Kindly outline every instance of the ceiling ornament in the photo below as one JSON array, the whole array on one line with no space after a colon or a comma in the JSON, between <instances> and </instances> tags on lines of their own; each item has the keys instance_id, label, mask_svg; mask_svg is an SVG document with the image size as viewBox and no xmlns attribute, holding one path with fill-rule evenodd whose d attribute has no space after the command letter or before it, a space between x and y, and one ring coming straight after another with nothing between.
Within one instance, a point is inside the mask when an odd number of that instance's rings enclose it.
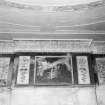
<instances>
[{"instance_id":1,"label":"ceiling ornament","mask_svg":"<svg viewBox=\"0 0 105 105\"><path fill-rule=\"evenodd\" d=\"M54 6L49 5L51 6L34 5L22 4L11 1L5 0L1 0L4 2L0 3L1 4L11 7L14 7L20 9L26 9L38 11L46 11L50 12L65 11L74 11L83 9L87 9L97 7L104 6L105 5L105 1L104 0L100 0L98 1L92 2L85 4L80 4L72 5L68 5Z\"/></svg>"}]
</instances>

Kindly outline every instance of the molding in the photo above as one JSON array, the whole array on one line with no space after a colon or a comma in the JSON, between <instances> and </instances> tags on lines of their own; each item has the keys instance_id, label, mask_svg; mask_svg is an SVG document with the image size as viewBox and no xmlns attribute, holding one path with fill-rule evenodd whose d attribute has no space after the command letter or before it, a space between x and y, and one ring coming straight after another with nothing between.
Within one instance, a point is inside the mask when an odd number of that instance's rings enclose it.
<instances>
[{"instance_id":1,"label":"molding","mask_svg":"<svg viewBox=\"0 0 105 105\"><path fill-rule=\"evenodd\" d=\"M48 40L44 39L46 40L14 40L15 46L15 52L21 51L22 52L28 52L26 51L35 52L33 51L40 52L76 52L74 51L79 52L91 52L90 47L91 41L93 40L88 39L90 40Z\"/></svg>"},{"instance_id":2,"label":"molding","mask_svg":"<svg viewBox=\"0 0 105 105\"><path fill-rule=\"evenodd\" d=\"M94 43L105 43L105 41L94 41Z\"/></svg>"},{"instance_id":3,"label":"molding","mask_svg":"<svg viewBox=\"0 0 105 105\"><path fill-rule=\"evenodd\" d=\"M52 41L50 40L59 41L90 41L90 42L94 39L27 39L17 38L12 39L15 41L39 41L37 40L41 41L45 40L46 41ZM0 39L0 41L1 41L1 40Z\"/></svg>"},{"instance_id":4,"label":"molding","mask_svg":"<svg viewBox=\"0 0 105 105\"><path fill-rule=\"evenodd\" d=\"M0 40L0 53L11 53L20 52L18 51L23 52L37 52L41 51L46 52L60 52L58 51L62 52L90 52L94 54L105 54L105 41L95 41L91 39L22 39L15 38L12 40ZM63 43L63 47L62 45ZM62 50L63 48L63 51Z\"/></svg>"},{"instance_id":5,"label":"molding","mask_svg":"<svg viewBox=\"0 0 105 105\"><path fill-rule=\"evenodd\" d=\"M59 40L55 39L56 40L52 39L48 39L40 40L41 39L37 40L39 39L35 40L25 40L19 39L15 39L12 41L0 41L0 53L8 53L23 52L91 52L90 46L92 41L92 39L74 39L76 40L70 39L57 39Z\"/></svg>"},{"instance_id":6,"label":"molding","mask_svg":"<svg viewBox=\"0 0 105 105\"><path fill-rule=\"evenodd\" d=\"M32 31L30 32L23 31L23 32L16 31L18 32L14 31L15 32L9 31L6 32L2 31L4 32L0 31L0 34L11 34L9 35L16 34L30 34L41 35L45 35L43 34L50 35L48 34L54 35L59 34L57 35L61 34L59 35L68 34L95 34L93 35L97 34L101 34L104 35L105 33L105 31L97 31L83 30L70 30L66 31L68 30L61 31L63 30L59 31L60 30L53 32L44 32L38 31L40 32L34 31L33 33Z\"/></svg>"}]
</instances>

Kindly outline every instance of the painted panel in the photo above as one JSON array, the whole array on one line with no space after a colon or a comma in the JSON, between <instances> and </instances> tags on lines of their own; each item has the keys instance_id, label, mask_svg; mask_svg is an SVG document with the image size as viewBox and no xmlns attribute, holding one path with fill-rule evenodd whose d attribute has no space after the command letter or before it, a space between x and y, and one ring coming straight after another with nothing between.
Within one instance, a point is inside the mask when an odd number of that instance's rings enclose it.
<instances>
[{"instance_id":1,"label":"painted panel","mask_svg":"<svg viewBox=\"0 0 105 105\"><path fill-rule=\"evenodd\" d=\"M42 85L44 84L45 85L64 85L72 83L72 63L71 58L67 57L57 56L39 56L41 57L36 57L36 83L38 83Z\"/></svg>"},{"instance_id":2,"label":"painted panel","mask_svg":"<svg viewBox=\"0 0 105 105\"><path fill-rule=\"evenodd\" d=\"M0 57L0 85L3 86L7 85L8 74L10 61L10 57Z\"/></svg>"},{"instance_id":3,"label":"painted panel","mask_svg":"<svg viewBox=\"0 0 105 105\"><path fill-rule=\"evenodd\" d=\"M105 58L96 58L96 67L98 74L99 85L100 84L104 84L105 82Z\"/></svg>"},{"instance_id":4,"label":"painted panel","mask_svg":"<svg viewBox=\"0 0 105 105\"><path fill-rule=\"evenodd\" d=\"M77 56L76 58L77 62L77 66L78 76L78 83L81 84L90 84L90 81L89 68L87 56Z\"/></svg>"},{"instance_id":5,"label":"painted panel","mask_svg":"<svg viewBox=\"0 0 105 105\"><path fill-rule=\"evenodd\" d=\"M30 56L19 56L19 64L18 69L17 80L17 84L20 85L28 85L29 83L29 78L30 64Z\"/></svg>"}]
</instances>

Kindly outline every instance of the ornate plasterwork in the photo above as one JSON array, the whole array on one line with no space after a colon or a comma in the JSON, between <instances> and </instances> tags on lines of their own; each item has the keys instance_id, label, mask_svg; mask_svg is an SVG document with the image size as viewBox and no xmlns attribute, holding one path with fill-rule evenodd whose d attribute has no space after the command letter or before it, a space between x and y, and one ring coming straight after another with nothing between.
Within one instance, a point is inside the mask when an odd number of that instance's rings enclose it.
<instances>
[{"instance_id":1,"label":"ornate plasterwork","mask_svg":"<svg viewBox=\"0 0 105 105\"><path fill-rule=\"evenodd\" d=\"M95 41L91 44L93 45L92 50L93 48L93 53L98 54L105 54L105 41Z\"/></svg>"},{"instance_id":2,"label":"ornate plasterwork","mask_svg":"<svg viewBox=\"0 0 105 105\"><path fill-rule=\"evenodd\" d=\"M69 40L70 39L66 40L68 39L62 40L63 39L59 40L61 39L53 40L55 39L49 40L44 39L42 40L16 40L12 41L14 40L10 41L0 41L0 53L11 53L20 52L18 51L23 52L91 52L95 54L105 54L105 41L95 41L91 39L86 39L88 40L84 39L72 40L73 39Z\"/></svg>"},{"instance_id":3,"label":"ornate plasterwork","mask_svg":"<svg viewBox=\"0 0 105 105\"><path fill-rule=\"evenodd\" d=\"M54 40L54 39L52 40L48 39L50 40L44 39L46 40L22 40L6 41L0 41L0 51L1 55L3 53L8 53L23 52L91 52L90 46L92 41L91 39L87 39L79 40L81 39L75 40L65 40L67 39L63 40L62 39L60 40L61 39Z\"/></svg>"},{"instance_id":4,"label":"ornate plasterwork","mask_svg":"<svg viewBox=\"0 0 105 105\"><path fill-rule=\"evenodd\" d=\"M28 52L28 51L32 52L36 51L34 52L91 52L90 50L90 46L92 41L91 39L85 40L62 40L58 39L60 40L17 40L13 41L15 42L15 52L20 52L18 51L24 52L24 51Z\"/></svg>"},{"instance_id":5,"label":"ornate plasterwork","mask_svg":"<svg viewBox=\"0 0 105 105\"><path fill-rule=\"evenodd\" d=\"M96 2L91 2L84 4L68 5L70 4L66 5L62 5L56 6L57 5L53 6L49 6L35 5L21 4L13 2L7 1L9 0L4 0L1 4L8 6L17 8L22 9L26 9L38 11L49 11L53 12L60 11L71 11L85 9L96 7L99 7L105 5L105 1L104 0L94 1Z\"/></svg>"},{"instance_id":6,"label":"ornate plasterwork","mask_svg":"<svg viewBox=\"0 0 105 105\"><path fill-rule=\"evenodd\" d=\"M0 41L0 54L1 54L4 53L2 54L13 53L14 51L14 42L12 41Z\"/></svg>"}]
</instances>

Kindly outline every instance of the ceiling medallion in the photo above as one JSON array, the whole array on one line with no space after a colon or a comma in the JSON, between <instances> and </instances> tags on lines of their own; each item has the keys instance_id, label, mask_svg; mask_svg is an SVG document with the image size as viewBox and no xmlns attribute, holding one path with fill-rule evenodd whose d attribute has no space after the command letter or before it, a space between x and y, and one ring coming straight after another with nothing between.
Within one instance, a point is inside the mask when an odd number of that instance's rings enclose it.
<instances>
[{"instance_id":1,"label":"ceiling medallion","mask_svg":"<svg viewBox=\"0 0 105 105\"><path fill-rule=\"evenodd\" d=\"M4 0L5 3L2 4L5 4L7 6L13 7L21 9L28 9L38 11L46 11L50 12L63 11L74 11L78 10L91 8L95 7L99 7L105 5L105 1L103 0L93 0L95 1L91 0L90 0L91 2L83 3L79 3L69 4L71 3L63 5L59 5L55 3L55 6L54 4L52 5L43 5L39 3L36 3L35 5L35 1L33 5L29 3L30 4L26 3L21 3L21 1L28 1L26 0L20 0L20 4L19 2L14 2L19 0ZM30 1L34 1L36 0L32 0ZM56 1L58 0L54 0ZM82 0L78 0L80 1Z\"/></svg>"}]
</instances>

